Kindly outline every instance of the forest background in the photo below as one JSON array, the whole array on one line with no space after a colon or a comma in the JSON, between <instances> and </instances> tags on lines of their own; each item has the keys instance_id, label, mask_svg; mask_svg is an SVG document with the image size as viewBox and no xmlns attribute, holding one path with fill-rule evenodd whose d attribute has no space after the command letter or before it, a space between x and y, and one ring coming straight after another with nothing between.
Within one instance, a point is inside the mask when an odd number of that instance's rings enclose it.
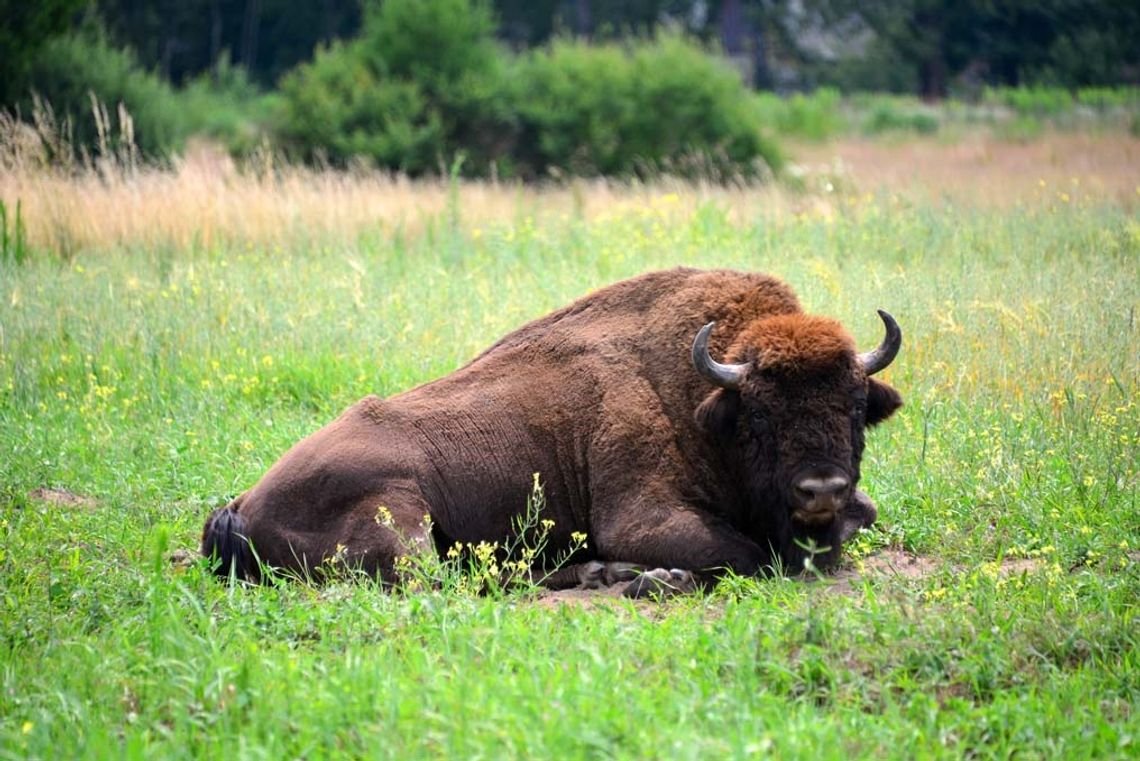
<instances>
[{"instance_id":1,"label":"forest background","mask_svg":"<svg viewBox=\"0 0 1140 761\"><path fill-rule=\"evenodd\" d=\"M959 119L1007 121L1015 133L1035 133L1041 120L1077 110L1124 110L1134 133L1140 62L1140 6L1108 0L852 2L848 0L536 0L327 0L302 4L273 0L158 0L141 4L119 0L0 0L0 101L12 133L20 124L47 163L79 163L116 150L151 159L167 159L201 136L239 157L270 152L310 163L371 166L415 175L444 173L534 179L564 174L766 176L784 165L781 139L823 139L839 132L897 130L932 133Z\"/></svg>"}]
</instances>

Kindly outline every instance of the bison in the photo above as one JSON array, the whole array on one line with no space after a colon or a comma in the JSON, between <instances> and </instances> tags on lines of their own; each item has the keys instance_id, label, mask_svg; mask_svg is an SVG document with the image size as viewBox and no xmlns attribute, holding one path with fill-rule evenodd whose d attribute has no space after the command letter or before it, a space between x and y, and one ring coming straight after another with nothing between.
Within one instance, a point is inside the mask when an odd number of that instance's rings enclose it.
<instances>
[{"instance_id":1,"label":"bison","mask_svg":"<svg viewBox=\"0 0 1140 761\"><path fill-rule=\"evenodd\" d=\"M399 578L398 558L415 553L444 553L457 542L504 541L516 531L535 472L542 475L550 553L572 547L572 535L588 537L559 581L625 578L630 597L712 583L727 570L744 576L801 567L810 550L821 567L835 560L845 539L876 519L876 507L857 486L866 428L887 419L903 402L897 390L872 376L892 363L902 342L895 319L880 310L886 336L875 350L859 354L850 335L833 319L805 314L790 287L765 274L680 268L643 275L611 285L514 331L452 374L387 399L369 395L289 450L256 485L207 518L200 548L220 573L257 581L266 567L305 573L336 557L390 584Z\"/></svg>"}]
</instances>

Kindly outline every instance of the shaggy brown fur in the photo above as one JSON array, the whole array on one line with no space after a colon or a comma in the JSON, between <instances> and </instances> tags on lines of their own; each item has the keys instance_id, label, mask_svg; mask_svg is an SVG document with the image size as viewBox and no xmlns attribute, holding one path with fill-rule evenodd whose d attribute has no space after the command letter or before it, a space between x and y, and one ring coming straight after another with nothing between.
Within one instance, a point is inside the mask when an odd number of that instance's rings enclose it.
<instances>
[{"instance_id":1,"label":"shaggy brown fur","mask_svg":"<svg viewBox=\"0 0 1140 761\"><path fill-rule=\"evenodd\" d=\"M389 582L395 579L394 558L410 552L444 551L454 542L500 541L512 533L512 521L524 508L533 473L540 473L546 491L546 518L555 521L550 551L570 547L572 531L588 534L588 549L577 558L692 570L709 578L725 568L747 575L803 558L794 540L809 538L834 548L858 525L874 520L874 506L855 489L865 426L889 416L902 401L893 389L863 374L850 336L833 320L803 315L795 295L775 277L752 273L678 269L651 273L606 287L511 333L455 373L385 400L370 395L287 452L254 487L208 518L201 550L222 560L219 572L257 578L257 563L304 572L337 554ZM715 320L710 356L756 363L739 392L714 387L692 367L689 350L700 327ZM803 474L827 471L850 479L841 508L824 521L797 519L802 500L793 488Z\"/></svg>"}]
</instances>

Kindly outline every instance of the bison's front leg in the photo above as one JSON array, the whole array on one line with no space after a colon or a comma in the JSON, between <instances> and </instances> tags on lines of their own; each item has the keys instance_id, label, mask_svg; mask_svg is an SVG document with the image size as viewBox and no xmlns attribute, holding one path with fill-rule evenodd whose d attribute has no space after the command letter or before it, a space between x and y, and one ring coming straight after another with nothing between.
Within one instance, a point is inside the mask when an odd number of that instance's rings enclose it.
<instances>
[{"instance_id":1,"label":"bison's front leg","mask_svg":"<svg viewBox=\"0 0 1140 761\"><path fill-rule=\"evenodd\" d=\"M595 516L592 539L599 554L604 558L618 559L652 570L639 574L624 591L627 596L665 595L711 585L727 571L743 575L754 575L773 562L770 553L740 533L721 518L662 494L646 491L621 509L601 512Z\"/></svg>"}]
</instances>

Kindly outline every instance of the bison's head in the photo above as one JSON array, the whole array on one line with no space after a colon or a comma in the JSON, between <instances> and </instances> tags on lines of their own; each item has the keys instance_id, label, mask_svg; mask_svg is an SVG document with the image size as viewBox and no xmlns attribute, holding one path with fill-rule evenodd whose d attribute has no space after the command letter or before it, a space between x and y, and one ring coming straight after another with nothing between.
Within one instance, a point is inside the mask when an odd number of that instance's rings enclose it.
<instances>
[{"instance_id":1,"label":"bison's head","mask_svg":"<svg viewBox=\"0 0 1140 761\"><path fill-rule=\"evenodd\" d=\"M751 323L739 334L728 352L734 363L724 365L710 358L708 344L715 322L701 328L692 346L693 364L700 374L716 386L696 410L696 424L731 450L730 455L739 465L754 502L770 510L780 504L795 523L819 527L832 521L850 498L859 479L865 427L885 420L903 403L896 389L872 377L891 363L901 346L901 331L892 316L879 310L887 332L879 348L858 354L852 339L835 320L799 314L778 315Z\"/></svg>"}]
</instances>

